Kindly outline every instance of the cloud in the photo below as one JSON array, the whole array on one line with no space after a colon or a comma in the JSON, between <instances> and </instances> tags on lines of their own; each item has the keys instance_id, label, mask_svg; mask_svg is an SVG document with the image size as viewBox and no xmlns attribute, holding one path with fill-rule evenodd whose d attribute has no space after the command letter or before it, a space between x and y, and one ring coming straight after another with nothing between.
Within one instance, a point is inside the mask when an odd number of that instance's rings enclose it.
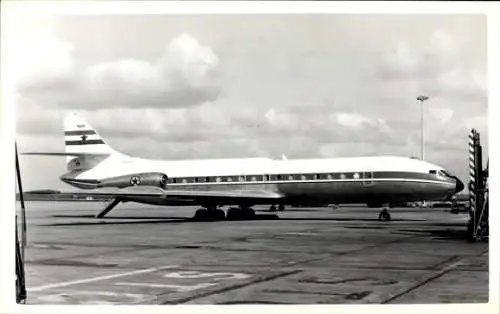
<instances>
[{"instance_id":1,"label":"cloud","mask_svg":"<svg viewBox=\"0 0 500 314\"><path fill-rule=\"evenodd\" d=\"M435 30L425 45L412 47L405 41L400 41L386 53L385 61L377 70L377 76L386 82L389 94L412 91L412 93L428 93L435 97L444 97L464 100L485 102L487 98L487 88L486 69L481 65L469 65L466 61L468 56L449 33L443 30Z\"/></svg>"},{"instance_id":2,"label":"cloud","mask_svg":"<svg viewBox=\"0 0 500 314\"><path fill-rule=\"evenodd\" d=\"M35 36L36 41L26 42L16 46L20 55L18 59L19 63L27 62L18 81L19 91L23 98L28 98L49 107L59 106L69 108L87 109L114 108L167 108L192 106L217 99L220 91L215 72L219 60L210 47L202 45L197 39L184 33L170 41L158 59L152 62L133 59L125 59L95 64L76 72L74 65L73 47L54 38ZM40 55L38 46L44 47ZM52 83L49 87L46 82Z\"/></svg>"},{"instance_id":3,"label":"cloud","mask_svg":"<svg viewBox=\"0 0 500 314\"><path fill-rule=\"evenodd\" d=\"M32 87L47 88L53 85L57 85L69 79L74 74L75 68L75 64L73 55L74 47L69 43L63 42L52 36L41 33L30 34L26 34L12 40L6 48L9 62L6 62L6 66L10 67L9 72L10 73L15 85L20 85L27 88Z\"/></svg>"},{"instance_id":4,"label":"cloud","mask_svg":"<svg viewBox=\"0 0 500 314\"><path fill-rule=\"evenodd\" d=\"M452 109L448 108L431 107L429 110L433 114L436 119L438 119L441 124L446 124L452 118L454 113Z\"/></svg>"},{"instance_id":5,"label":"cloud","mask_svg":"<svg viewBox=\"0 0 500 314\"><path fill-rule=\"evenodd\" d=\"M411 47L407 42L402 40L397 42L395 46L389 50L385 57L385 61L379 70L382 78L389 80L410 79L416 76L423 78L428 78L452 70L458 58L458 50L452 37L446 32L442 30L436 30L426 44L421 47Z\"/></svg>"},{"instance_id":6,"label":"cloud","mask_svg":"<svg viewBox=\"0 0 500 314\"><path fill-rule=\"evenodd\" d=\"M336 113L335 117L338 123L343 126L351 128L356 128L362 126L362 124L371 122L371 120L359 114L355 113Z\"/></svg>"}]
</instances>

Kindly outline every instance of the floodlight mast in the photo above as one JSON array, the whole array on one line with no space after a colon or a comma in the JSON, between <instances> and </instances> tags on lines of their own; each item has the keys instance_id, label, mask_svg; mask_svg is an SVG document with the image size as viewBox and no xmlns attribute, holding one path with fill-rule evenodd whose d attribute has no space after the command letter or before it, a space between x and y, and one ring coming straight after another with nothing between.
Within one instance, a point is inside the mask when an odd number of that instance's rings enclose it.
<instances>
[{"instance_id":1,"label":"floodlight mast","mask_svg":"<svg viewBox=\"0 0 500 314\"><path fill-rule=\"evenodd\" d=\"M429 98L430 97L423 95L421 95L417 97L417 99L420 103L421 115L421 139L421 157L420 155L421 160L424 160L424 114L423 105L424 101L428 100Z\"/></svg>"}]
</instances>

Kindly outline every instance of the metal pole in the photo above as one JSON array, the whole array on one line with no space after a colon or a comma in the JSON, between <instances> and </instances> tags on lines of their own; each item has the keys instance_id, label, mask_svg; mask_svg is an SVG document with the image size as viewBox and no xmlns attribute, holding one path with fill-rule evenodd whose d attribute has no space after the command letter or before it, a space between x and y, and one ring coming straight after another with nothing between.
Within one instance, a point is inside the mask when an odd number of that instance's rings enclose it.
<instances>
[{"instance_id":1,"label":"metal pole","mask_svg":"<svg viewBox=\"0 0 500 314\"><path fill-rule=\"evenodd\" d=\"M25 206L23 192L22 184L18 154L17 147L17 143L15 143L15 157L16 165L17 177L18 187L21 205L21 235L22 257L24 261L25 251L25 247L27 243L26 226L26 219Z\"/></svg>"},{"instance_id":2,"label":"metal pole","mask_svg":"<svg viewBox=\"0 0 500 314\"><path fill-rule=\"evenodd\" d=\"M421 140L421 160L424 160L424 115L423 102L427 100L430 97L422 95L417 97L417 100L420 101L421 113L421 130L420 134Z\"/></svg>"}]
</instances>

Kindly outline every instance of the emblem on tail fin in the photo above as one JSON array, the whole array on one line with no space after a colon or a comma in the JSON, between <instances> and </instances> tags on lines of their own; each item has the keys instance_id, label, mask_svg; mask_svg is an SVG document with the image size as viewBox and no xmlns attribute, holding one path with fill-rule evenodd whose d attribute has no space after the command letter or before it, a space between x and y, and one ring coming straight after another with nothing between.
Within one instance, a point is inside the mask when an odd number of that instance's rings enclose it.
<instances>
[{"instance_id":1,"label":"emblem on tail fin","mask_svg":"<svg viewBox=\"0 0 500 314\"><path fill-rule=\"evenodd\" d=\"M86 139L87 141L87 137L84 133L81 137L81 143L84 144L87 142Z\"/></svg>"}]
</instances>

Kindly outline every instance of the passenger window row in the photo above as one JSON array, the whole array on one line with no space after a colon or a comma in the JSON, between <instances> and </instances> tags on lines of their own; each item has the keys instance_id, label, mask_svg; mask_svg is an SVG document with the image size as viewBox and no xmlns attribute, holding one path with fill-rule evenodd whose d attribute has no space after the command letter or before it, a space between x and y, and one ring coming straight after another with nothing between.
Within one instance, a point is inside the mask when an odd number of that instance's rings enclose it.
<instances>
[{"instance_id":1,"label":"passenger window row","mask_svg":"<svg viewBox=\"0 0 500 314\"><path fill-rule=\"evenodd\" d=\"M179 183L185 184L192 183L223 183L246 182L258 182L277 181L316 180L332 180L355 179L369 179L373 177L372 172L362 173L355 172L353 173L333 173L311 174L287 174L265 175L228 176L219 176L195 177L169 178L168 183L174 184Z\"/></svg>"}]
</instances>

